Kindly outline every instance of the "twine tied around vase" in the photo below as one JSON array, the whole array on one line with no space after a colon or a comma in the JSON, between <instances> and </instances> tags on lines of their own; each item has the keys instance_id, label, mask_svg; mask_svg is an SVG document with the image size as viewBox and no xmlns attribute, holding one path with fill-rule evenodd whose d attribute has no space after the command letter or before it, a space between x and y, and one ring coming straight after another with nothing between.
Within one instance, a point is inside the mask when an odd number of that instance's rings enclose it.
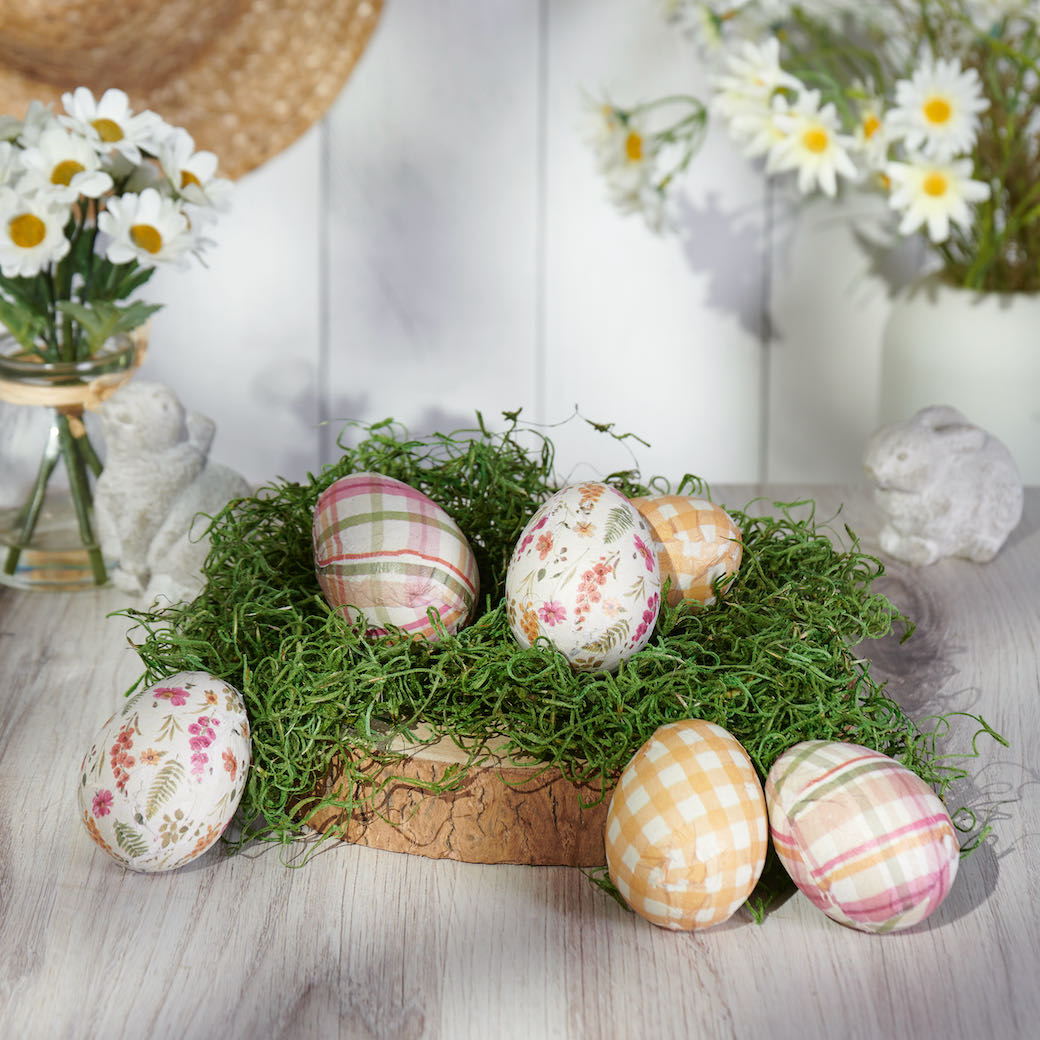
<instances>
[{"instance_id":1,"label":"twine tied around vase","mask_svg":"<svg viewBox=\"0 0 1040 1040\"><path fill-rule=\"evenodd\" d=\"M147 352L148 324L134 330L131 334L134 350L132 361L125 370L98 376L86 383L63 386L30 385L19 381L0 378L0 400L19 405L52 407L65 414L79 416L84 410L95 411L124 384L130 379L143 362Z\"/></svg>"}]
</instances>

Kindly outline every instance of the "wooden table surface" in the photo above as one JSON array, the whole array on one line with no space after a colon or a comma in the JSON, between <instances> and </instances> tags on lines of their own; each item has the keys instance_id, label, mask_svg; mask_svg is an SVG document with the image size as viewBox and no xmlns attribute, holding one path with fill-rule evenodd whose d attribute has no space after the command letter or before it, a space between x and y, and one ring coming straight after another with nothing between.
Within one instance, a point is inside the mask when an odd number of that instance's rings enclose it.
<instances>
[{"instance_id":1,"label":"wooden table surface","mask_svg":"<svg viewBox=\"0 0 1040 1040\"><path fill-rule=\"evenodd\" d=\"M0 1035L13 1038L464 1037L944 1037L1034 1037L1040 1030L1040 625L1040 488L1028 490L1025 517L996 560L983 566L950 559L917 572L891 561L877 586L918 622L918 633L903 647L890 637L864 649L875 672L914 716L959 709L983 715L1011 744L1007 749L984 737L963 794L992 813L993 836L962 863L951 895L929 920L906 932L877 937L842 928L797 894L759 926L742 914L706 933L670 933L623 911L574 868L467 865L339 844L327 845L304 866L287 866L302 846L263 846L229 858L214 849L179 872L145 876L122 870L91 843L77 816L76 781L82 753L141 669L125 638L127 621L104 616L126 602L111 589L72 594L0 592ZM821 517L844 501L842 516L875 552L877 520L867 489L773 488L765 491L785 498L814 496ZM742 508L756 488L715 489L717 500ZM954 728L950 746L962 748L974 730L968 724Z\"/></svg>"}]
</instances>

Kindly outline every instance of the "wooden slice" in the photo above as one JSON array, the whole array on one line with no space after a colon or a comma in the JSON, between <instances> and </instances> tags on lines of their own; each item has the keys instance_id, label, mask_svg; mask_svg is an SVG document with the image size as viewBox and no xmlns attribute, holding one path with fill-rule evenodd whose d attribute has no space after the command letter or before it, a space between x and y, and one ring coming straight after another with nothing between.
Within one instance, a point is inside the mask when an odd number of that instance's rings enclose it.
<instances>
[{"instance_id":1,"label":"wooden slice","mask_svg":"<svg viewBox=\"0 0 1040 1040\"><path fill-rule=\"evenodd\" d=\"M408 752L407 758L376 769L366 781L363 790L352 792L341 767L328 774L318 794L336 793L342 797L371 798L350 813L336 808L323 808L306 819L309 826L355 844L435 858L477 863L507 863L544 865L598 866L605 863L604 829L610 791L602 799L600 786L574 785L555 768L538 762L518 761L494 751L486 761L468 768L456 787L442 794L429 794L426 785L440 782L469 761L469 755L450 738L412 749L395 742L390 749Z\"/></svg>"}]
</instances>

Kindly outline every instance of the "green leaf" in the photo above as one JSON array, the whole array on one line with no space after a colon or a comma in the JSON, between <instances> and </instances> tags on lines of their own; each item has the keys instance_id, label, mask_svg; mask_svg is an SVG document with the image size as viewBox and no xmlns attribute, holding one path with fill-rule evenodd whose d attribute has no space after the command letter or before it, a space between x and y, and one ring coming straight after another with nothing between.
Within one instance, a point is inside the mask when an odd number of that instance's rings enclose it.
<instances>
[{"instance_id":1,"label":"green leaf","mask_svg":"<svg viewBox=\"0 0 1040 1040\"><path fill-rule=\"evenodd\" d=\"M115 283L113 299L124 299L149 281L156 269L152 267L139 267L134 263L130 265L122 265L131 269Z\"/></svg>"},{"instance_id":2,"label":"green leaf","mask_svg":"<svg viewBox=\"0 0 1040 1040\"><path fill-rule=\"evenodd\" d=\"M123 821L116 821L115 826L117 845L132 857L140 857L148 852L149 847L144 837Z\"/></svg>"},{"instance_id":3,"label":"green leaf","mask_svg":"<svg viewBox=\"0 0 1040 1040\"><path fill-rule=\"evenodd\" d=\"M604 542L608 544L617 540L627 531L634 527L634 519L632 510L620 505L610 509L606 520Z\"/></svg>"},{"instance_id":4,"label":"green leaf","mask_svg":"<svg viewBox=\"0 0 1040 1040\"><path fill-rule=\"evenodd\" d=\"M156 776L150 787L145 807L145 812L148 817L152 816L176 793L179 784L185 774L184 765L176 759L171 759L162 768Z\"/></svg>"},{"instance_id":5,"label":"green leaf","mask_svg":"<svg viewBox=\"0 0 1040 1040\"><path fill-rule=\"evenodd\" d=\"M135 261L115 265L102 257L94 261L94 274L90 281L89 294L91 300L115 301L125 299L150 280L155 272L154 267L142 267Z\"/></svg>"},{"instance_id":6,"label":"green leaf","mask_svg":"<svg viewBox=\"0 0 1040 1040\"><path fill-rule=\"evenodd\" d=\"M584 648L585 653L590 655L605 654L628 637L630 630L628 619L620 619L602 633L599 638L586 644Z\"/></svg>"},{"instance_id":7,"label":"green leaf","mask_svg":"<svg viewBox=\"0 0 1040 1040\"><path fill-rule=\"evenodd\" d=\"M38 353L38 342L47 330L47 320L26 304L9 301L0 295L0 321L23 348L33 353Z\"/></svg>"},{"instance_id":8,"label":"green leaf","mask_svg":"<svg viewBox=\"0 0 1040 1040\"><path fill-rule=\"evenodd\" d=\"M56 303L59 311L72 317L82 329L86 337L89 352L93 354L111 337L120 333L129 333L144 323L160 306L136 301L124 307L119 307L107 301L95 300L88 305L63 300Z\"/></svg>"}]
</instances>

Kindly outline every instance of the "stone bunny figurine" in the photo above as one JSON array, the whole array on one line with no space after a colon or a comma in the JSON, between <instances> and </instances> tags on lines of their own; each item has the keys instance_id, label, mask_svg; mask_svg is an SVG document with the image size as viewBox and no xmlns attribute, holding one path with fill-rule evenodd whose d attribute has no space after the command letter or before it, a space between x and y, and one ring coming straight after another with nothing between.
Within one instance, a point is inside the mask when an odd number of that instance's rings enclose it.
<instances>
[{"instance_id":1,"label":"stone bunny figurine","mask_svg":"<svg viewBox=\"0 0 1040 1040\"><path fill-rule=\"evenodd\" d=\"M159 383L136 380L119 389L98 411L106 448L105 466L97 482L94 504L98 538L106 558L119 561L111 576L116 587L133 594L143 594L151 603L161 596L172 602L192 600L204 586L201 569L210 545L205 533L208 521L198 514L215 515L232 499L252 493L244 478L229 468L207 461L215 426L210 418L186 410L171 389Z\"/></svg>"},{"instance_id":2,"label":"stone bunny figurine","mask_svg":"<svg viewBox=\"0 0 1040 1040\"><path fill-rule=\"evenodd\" d=\"M1022 482L1006 446L950 406L934 406L920 410L909 421L882 426L868 439L864 456L865 469L876 484L875 501L884 516L879 540L883 551L916 567L929 564L944 556L960 556L979 563L992 559L1019 521L1023 510Z\"/></svg>"}]
</instances>

